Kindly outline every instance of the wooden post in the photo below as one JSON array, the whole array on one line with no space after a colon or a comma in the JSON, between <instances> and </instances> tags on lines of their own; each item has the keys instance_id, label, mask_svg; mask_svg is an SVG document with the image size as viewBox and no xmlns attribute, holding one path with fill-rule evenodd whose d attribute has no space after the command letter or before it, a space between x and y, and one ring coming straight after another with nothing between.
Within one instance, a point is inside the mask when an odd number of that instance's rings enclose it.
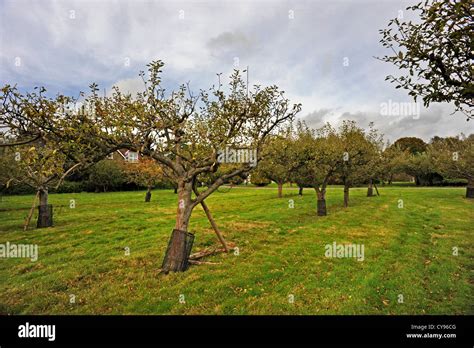
<instances>
[{"instance_id":1,"label":"wooden post","mask_svg":"<svg viewBox=\"0 0 474 348\"><path fill-rule=\"evenodd\" d=\"M33 215L34 209L36 205L36 202L40 194L40 193L38 190L33 201L33 203L28 215L25 221L24 226L24 231L26 231L28 229L31 219Z\"/></svg>"}]
</instances>

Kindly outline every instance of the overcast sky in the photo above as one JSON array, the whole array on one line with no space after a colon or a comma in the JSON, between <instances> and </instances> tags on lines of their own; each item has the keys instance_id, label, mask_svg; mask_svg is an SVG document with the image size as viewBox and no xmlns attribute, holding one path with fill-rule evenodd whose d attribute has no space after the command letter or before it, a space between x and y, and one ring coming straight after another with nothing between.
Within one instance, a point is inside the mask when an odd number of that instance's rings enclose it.
<instances>
[{"instance_id":1,"label":"overcast sky","mask_svg":"<svg viewBox=\"0 0 474 348\"><path fill-rule=\"evenodd\" d=\"M380 44L379 29L384 28L389 20L402 14L406 20L410 14L404 9L413 2L408 0L254 1L247 0L223 1L123 1L50 1L0 0L0 84L16 84L24 90L43 85L52 93L60 92L75 96L93 81L109 91L113 84L133 93L143 87L138 74L148 62L159 58L165 62L164 85L171 90L187 80L196 91L207 88L217 82L216 72L228 76L234 68L244 69L249 66L249 83L267 85L276 84L285 91L292 102L302 102L303 109L299 116L314 128L328 121L335 125L343 119L353 119L366 127L372 120L391 142L402 136L417 136L427 140L434 135L443 136L474 132L474 122L467 122L462 114L451 115L453 107L447 104L437 104L427 109L421 108L419 118L414 114L382 115L383 105L412 102L405 92L384 80L386 75L396 72L393 67L374 58L388 53Z\"/></svg>"}]
</instances>

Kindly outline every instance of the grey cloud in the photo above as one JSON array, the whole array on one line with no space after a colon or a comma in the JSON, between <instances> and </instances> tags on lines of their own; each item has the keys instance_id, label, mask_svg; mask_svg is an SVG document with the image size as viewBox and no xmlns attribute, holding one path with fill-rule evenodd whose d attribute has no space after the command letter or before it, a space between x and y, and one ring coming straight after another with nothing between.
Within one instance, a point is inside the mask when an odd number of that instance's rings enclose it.
<instances>
[{"instance_id":1,"label":"grey cloud","mask_svg":"<svg viewBox=\"0 0 474 348\"><path fill-rule=\"evenodd\" d=\"M325 117L329 115L332 111L333 109L324 108L322 109L316 110L310 113L301 119L308 125L308 126L314 129L318 128L324 125L327 121Z\"/></svg>"},{"instance_id":2,"label":"grey cloud","mask_svg":"<svg viewBox=\"0 0 474 348\"><path fill-rule=\"evenodd\" d=\"M284 90L292 102L302 102L303 108L300 117L313 127L321 126L325 122L337 123L346 118L355 119L364 127L371 121L391 139L406 135L418 136L428 139L435 134L444 135L472 132L473 122L467 123L462 115L449 116L451 105L437 105L423 111L418 121L408 117L385 117L380 115L380 104L389 100L400 102L410 101L406 92L383 80L386 75L397 73L394 67L373 58L388 53L380 46L378 30L416 0L311 1L307 0L243 1L165 1L147 2L103 0L99 2L45 0L40 2L31 0L2 0L0 4L0 83L18 84L23 88L31 88L36 85L54 86L53 90L76 95L79 90L86 90L89 83L94 81L108 89L115 83L130 91L141 88L137 75L151 59L162 59L166 64L164 68L164 85L169 90L184 82L190 81L194 89L207 88L216 81L216 73L223 73L223 83L234 67L234 57L239 57L241 67L250 66L250 83L265 85L276 84ZM17 56L22 58L22 67L16 67L13 62ZM68 18L71 10L75 10L75 20ZM346 56L349 64L345 67L342 62ZM180 11L184 11L184 18L180 19ZM288 17L291 9L295 17ZM126 58L131 64L124 66Z\"/></svg>"},{"instance_id":3,"label":"grey cloud","mask_svg":"<svg viewBox=\"0 0 474 348\"><path fill-rule=\"evenodd\" d=\"M331 123L336 126L340 125L343 120L353 120L363 127L367 127L371 122L384 135L384 139L392 143L400 137L413 136L419 137L428 142L434 135L443 136L453 136L461 133L470 134L474 132L474 125L465 121L461 114L451 115L452 111L452 107L448 105L436 105L426 109L421 109L420 117L416 118L409 116L383 116L377 111L370 111L348 112L339 113ZM328 115L329 111L325 109L313 112L303 118L307 123L315 128L319 127L323 124L324 116Z\"/></svg>"},{"instance_id":4,"label":"grey cloud","mask_svg":"<svg viewBox=\"0 0 474 348\"><path fill-rule=\"evenodd\" d=\"M254 50L256 45L254 41L250 38L241 32L224 32L212 38L207 42L207 46L211 51L213 55L230 54L228 53L235 54L243 53L247 55Z\"/></svg>"}]
</instances>

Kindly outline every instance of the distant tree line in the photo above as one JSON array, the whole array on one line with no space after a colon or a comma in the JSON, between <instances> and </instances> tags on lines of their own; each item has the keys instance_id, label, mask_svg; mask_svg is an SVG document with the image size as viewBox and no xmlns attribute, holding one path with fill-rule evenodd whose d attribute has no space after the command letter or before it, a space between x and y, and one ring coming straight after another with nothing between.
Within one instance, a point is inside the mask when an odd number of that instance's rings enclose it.
<instances>
[{"instance_id":1,"label":"distant tree line","mask_svg":"<svg viewBox=\"0 0 474 348\"><path fill-rule=\"evenodd\" d=\"M466 196L472 198L471 193L474 186L474 133L468 136L462 135L446 138L435 136L427 143L417 137L402 137L392 144L384 143L382 135L370 124L368 130L364 130L353 121L344 121L337 130L329 124L313 131L302 122L298 122L296 126L290 126L279 134L268 139L263 150L262 160L251 174L251 182L258 186L264 186L274 181L278 187L278 196L282 198L283 184L294 183L300 188L300 195L304 188L314 188L318 198L318 213L325 216L325 193L328 184L344 185L344 205L349 206L349 189L353 186L368 185L367 195L372 197L374 188L378 194L377 184L388 185L397 180L403 181L412 180L418 186L447 186L468 186Z\"/></svg>"},{"instance_id":2,"label":"distant tree line","mask_svg":"<svg viewBox=\"0 0 474 348\"><path fill-rule=\"evenodd\" d=\"M49 192L57 193L102 192L124 191L141 190L145 189L148 191L154 188L161 189L174 189L175 184L162 175L153 175L153 169L147 160L145 163L123 163L113 160L105 159L95 164L86 170L82 171L78 170L70 175L58 186L54 185L50 187ZM0 176L1 194L7 195L24 194L33 194L37 192L37 187L31 185L25 180L26 176L25 168L20 167L26 162L22 161L13 161L10 159L15 157L16 149L14 153L11 149L0 149L0 161L3 165L0 169ZM64 173L64 167L60 167L60 172ZM6 158L7 150L11 154ZM147 174L152 174L153 176L147 178ZM20 154L25 150L21 150Z\"/></svg>"}]
</instances>

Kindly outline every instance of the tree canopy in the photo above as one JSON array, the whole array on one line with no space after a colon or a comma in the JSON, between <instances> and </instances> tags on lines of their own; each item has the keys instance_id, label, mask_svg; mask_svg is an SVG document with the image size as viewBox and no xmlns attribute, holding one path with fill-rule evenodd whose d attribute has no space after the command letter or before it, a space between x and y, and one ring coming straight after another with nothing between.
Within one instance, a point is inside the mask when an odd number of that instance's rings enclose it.
<instances>
[{"instance_id":1,"label":"tree canopy","mask_svg":"<svg viewBox=\"0 0 474 348\"><path fill-rule=\"evenodd\" d=\"M474 87L472 77L473 71L472 62L474 58L472 36L473 25L474 21L472 9L472 2L468 0L451 1L439 0L426 0L415 5L407 7L407 10L419 13L419 20L413 21L404 21L398 18L390 20L386 29L379 30L382 36L380 41L383 46L391 50L391 54L385 56L380 59L393 64L398 68L407 72L405 75L397 76L390 75L385 79L396 84L396 88L402 88L408 90L408 94L413 97L415 101L420 97L426 107L435 102L453 102L456 111L462 111L466 116L468 120L474 117L472 111L474 96Z\"/></svg>"}]
</instances>

